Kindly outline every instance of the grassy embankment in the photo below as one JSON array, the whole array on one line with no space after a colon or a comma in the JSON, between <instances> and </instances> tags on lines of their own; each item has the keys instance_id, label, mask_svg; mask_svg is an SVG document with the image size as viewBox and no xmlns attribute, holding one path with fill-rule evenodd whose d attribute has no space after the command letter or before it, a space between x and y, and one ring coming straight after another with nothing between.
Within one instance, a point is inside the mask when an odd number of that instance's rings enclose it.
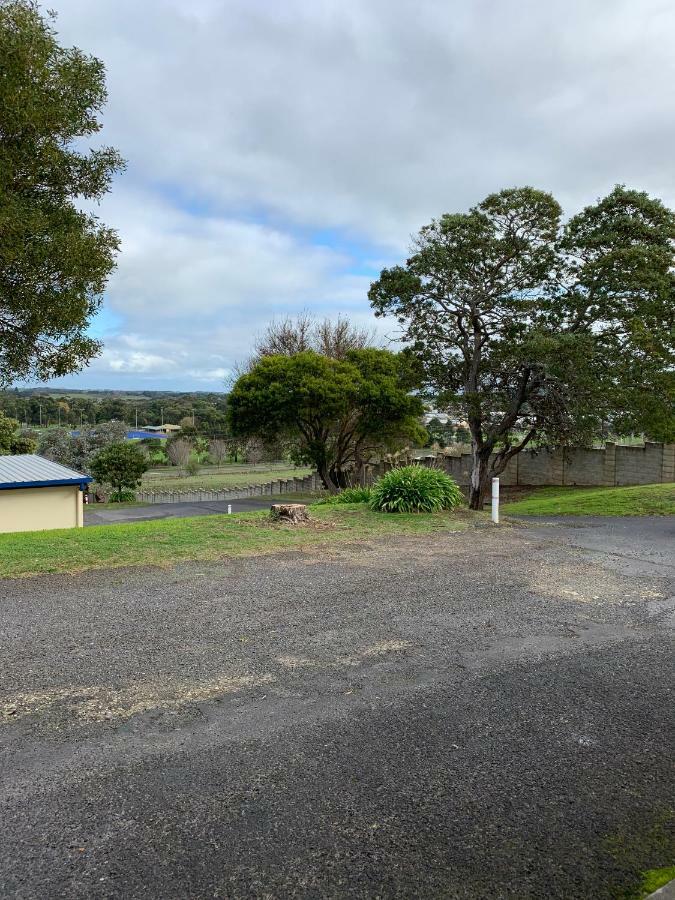
<instances>
[{"instance_id":1,"label":"grassy embankment","mask_svg":"<svg viewBox=\"0 0 675 900\"><path fill-rule=\"evenodd\" d=\"M185 560L214 560L229 557L267 554L289 549L321 549L324 553L336 545L356 541L360 542L392 535L423 535L438 530L461 531L487 520L486 514L474 514L463 510L450 513L399 515L371 512L364 504L339 506L314 506L311 511L312 521L308 527L290 527L271 523L267 512L150 521L131 524L96 526L86 528L0 535L0 577L14 577L115 567L168 565Z\"/></svg>"},{"instance_id":2,"label":"grassy embankment","mask_svg":"<svg viewBox=\"0 0 675 900\"><path fill-rule=\"evenodd\" d=\"M503 514L544 516L553 515L633 516L654 515L675 515L675 483L660 484L610 488L596 487L549 487L537 489L530 495L521 500L502 505Z\"/></svg>"}]
</instances>

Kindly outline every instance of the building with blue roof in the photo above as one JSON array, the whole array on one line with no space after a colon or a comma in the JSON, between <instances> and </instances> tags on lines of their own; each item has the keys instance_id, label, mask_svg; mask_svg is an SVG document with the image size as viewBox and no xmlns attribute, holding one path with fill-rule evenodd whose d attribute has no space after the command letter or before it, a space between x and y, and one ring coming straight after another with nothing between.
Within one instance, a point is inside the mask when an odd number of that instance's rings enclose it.
<instances>
[{"instance_id":1,"label":"building with blue roof","mask_svg":"<svg viewBox=\"0 0 675 900\"><path fill-rule=\"evenodd\" d=\"M0 533L43 530L59 528L83 527L83 493L91 481L91 477L34 454L0 456Z\"/></svg>"}]
</instances>

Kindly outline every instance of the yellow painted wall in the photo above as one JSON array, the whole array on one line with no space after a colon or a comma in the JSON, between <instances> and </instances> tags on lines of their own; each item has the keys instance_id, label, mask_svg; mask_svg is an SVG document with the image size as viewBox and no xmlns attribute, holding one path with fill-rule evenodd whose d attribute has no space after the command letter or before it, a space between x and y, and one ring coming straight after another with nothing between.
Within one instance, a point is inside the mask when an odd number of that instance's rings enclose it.
<instances>
[{"instance_id":1,"label":"yellow painted wall","mask_svg":"<svg viewBox=\"0 0 675 900\"><path fill-rule=\"evenodd\" d=\"M59 528L79 527L83 526L83 498L79 486L62 486L0 490L0 533L43 530Z\"/></svg>"}]
</instances>

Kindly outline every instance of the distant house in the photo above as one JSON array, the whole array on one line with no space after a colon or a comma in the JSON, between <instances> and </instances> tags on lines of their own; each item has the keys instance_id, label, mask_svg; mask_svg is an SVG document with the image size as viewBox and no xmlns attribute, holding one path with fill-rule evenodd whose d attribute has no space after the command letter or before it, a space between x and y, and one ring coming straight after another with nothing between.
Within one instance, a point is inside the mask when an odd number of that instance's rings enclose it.
<instances>
[{"instance_id":1,"label":"distant house","mask_svg":"<svg viewBox=\"0 0 675 900\"><path fill-rule=\"evenodd\" d=\"M169 435L180 431L181 427L178 425L168 423L157 426L144 426L144 430L150 432L157 434Z\"/></svg>"},{"instance_id":2,"label":"distant house","mask_svg":"<svg viewBox=\"0 0 675 900\"><path fill-rule=\"evenodd\" d=\"M136 429L127 431L125 436L127 440L158 439L166 439L168 434L156 431L151 431L150 428ZM70 437L79 437L81 433L78 429L70 432Z\"/></svg>"},{"instance_id":3,"label":"distant house","mask_svg":"<svg viewBox=\"0 0 675 900\"><path fill-rule=\"evenodd\" d=\"M161 432L151 431L148 429L142 428L144 429L131 430L126 433L126 438L129 440L156 439L166 439L168 435Z\"/></svg>"},{"instance_id":4,"label":"distant house","mask_svg":"<svg viewBox=\"0 0 675 900\"><path fill-rule=\"evenodd\" d=\"M45 530L60 528L83 527L83 493L92 479L88 476L33 454L23 454L10 456L0 456L0 533Z\"/></svg>"}]
</instances>

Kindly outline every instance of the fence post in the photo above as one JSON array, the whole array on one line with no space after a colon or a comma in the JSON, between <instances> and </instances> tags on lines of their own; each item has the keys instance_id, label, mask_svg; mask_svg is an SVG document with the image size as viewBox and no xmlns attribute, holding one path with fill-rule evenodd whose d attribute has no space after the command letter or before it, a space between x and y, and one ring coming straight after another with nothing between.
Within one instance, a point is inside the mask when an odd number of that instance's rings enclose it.
<instances>
[{"instance_id":1,"label":"fence post","mask_svg":"<svg viewBox=\"0 0 675 900\"><path fill-rule=\"evenodd\" d=\"M492 478L492 520L494 524L499 524L499 478Z\"/></svg>"}]
</instances>

